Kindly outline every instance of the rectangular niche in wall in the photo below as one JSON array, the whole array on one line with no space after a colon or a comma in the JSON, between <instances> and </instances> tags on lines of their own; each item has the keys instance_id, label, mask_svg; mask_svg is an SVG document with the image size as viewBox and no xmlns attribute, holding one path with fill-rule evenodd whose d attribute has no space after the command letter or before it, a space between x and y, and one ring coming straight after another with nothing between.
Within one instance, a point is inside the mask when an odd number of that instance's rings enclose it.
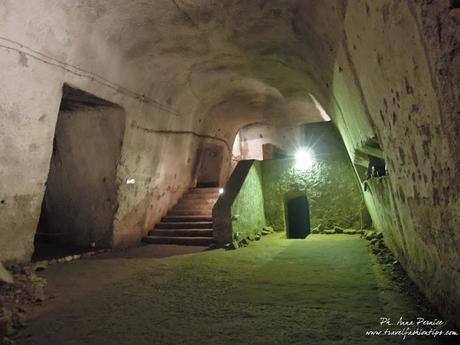
<instances>
[{"instance_id":1,"label":"rectangular niche in wall","mask_svg":"<svg viewBox=\"0 0 460 345\"><path fill-rule=\"evenodd\" d=\"M123 108L82 91L64 85L62 98L56 126L49 173L36 239L35 259L71 254L70 252L91 247L106 247L111 245L114 215L118 207L116 173L121 154L121 150L125 127L125 114Z\"/></svg>"}]
</instances>

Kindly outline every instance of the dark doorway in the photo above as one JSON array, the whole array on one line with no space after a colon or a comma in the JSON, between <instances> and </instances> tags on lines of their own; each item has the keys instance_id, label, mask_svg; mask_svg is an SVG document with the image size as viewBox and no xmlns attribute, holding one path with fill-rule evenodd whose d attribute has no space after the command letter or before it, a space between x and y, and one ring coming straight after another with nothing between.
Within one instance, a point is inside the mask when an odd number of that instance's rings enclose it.
<instances>
[{"instance_id":1,"label":"dark doorway","mask_svg":"<svg viewBox=\"0 0 460 345\"><path fill-rule=\"evenodd\" d=\"M102 248L111 246L114 216L118 206L117 195L118 185L116 176L118 163L121 156L121 149L125 126L125 114L122 108L83 91L64 86L63 95L57 120L49 173L39 222L35 239L35 249L33 260L47 259L76 254L94 247Z\"/></svg>"},{"instance_id":2,"label":"dark doorway","mask_svg":"<svg viewBox=\"0 0 460 345\"><path fill-rule=\"evenodd\" d=\"M197 176L197 187L218 187L220 180L220 176L223 160L223 147L213 144L205 144L205 145L200 152L200 163Z\"/></svg>"},{"instance_id":3,"label":"dark doorway","mask_svg":"<svg viewBox=\"0 0 460 345\"><path fill-rule=\"evenodd\" d=\"M310 234L310 222L308 201L306 195L300 195L288 199L286 203L287 225L287 238L293 238L302 239Z\"/></svg>"}]
</instances>

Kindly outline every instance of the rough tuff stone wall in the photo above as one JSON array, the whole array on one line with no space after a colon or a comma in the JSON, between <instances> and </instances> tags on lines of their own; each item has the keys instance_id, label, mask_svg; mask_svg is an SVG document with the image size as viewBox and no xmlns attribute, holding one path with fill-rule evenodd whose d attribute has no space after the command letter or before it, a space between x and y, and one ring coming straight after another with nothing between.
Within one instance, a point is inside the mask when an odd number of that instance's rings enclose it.
<instances>
[{"instance_id":1,"label":"rough tuff stone wall","mask_svg":"<svg viewBox=\"0 0 460 345\"><path fill-rule=\"evenodd\" d=\"M304 126L305 139L302 147L308 147L313 151L315 163L310 171L300 171L295 169L295 159L269 160L262 162L262 172L264 189L265 209L268 224L280 231L286 231L285 216L285 199L290 194L300 192L306 193L309 205L311 229L320 225L327 227L338 226L348 228L362 228L366 219L366 214L363 197L354 171L340 136L332 123L317 123Z\"/></svg>"},{"instance_id":2,"label":"rough tuff stone wall","mask_svg":"<svg viewBox=\"0 0 460 345\"><path fill-rule=\"evenodd\" d=\"M121 154L121 149L125 123L125 115L123 110L117 107L105 107L85 107L73 110L59 112L54 143L53 151L44 199L45 206L43 210L41 231L59 236L60 241L89 248L91 243L98 247L111 246L114 216L118 207L117 192L120 181L116 181L116 170Z\"/></svg>"},{"instance_id":3,"label":"rough tuff stone wall","mask_svg":"<svg viewBox=\"0 0 460 345\"><path fill-rule=\"evenodd\" d=\"M261 162L255 161L251 167L238 194L231 207L231 213L233 236L233 240L240 241L244 239L254 240L256 236L260 233L262 229L266 224L264 204L264 200Z\"/></svg>"},{"instance_id":4,"label":"rough tuff stone wall","mask_svg":"<svg viewBox=\"0 0 460 345\"><path fill-rule=\"evenodd\" d=\"M33 239L39 217L51 155L54 131L64 83L118 105L126 111L126 126L120 163L117 168L117 178L121 183L118 190L118 209L114 221L113 246L134 245L167 211L193 183L196 171L197 151L203 141L217 143L225 147L224 162L228 167L222 170L221 178L228 176L231 156L231 142L238 129L257 120L268 120L283 113L302 121L320 118L311 102L286 98L275 89L250 76L241 76L239 67L245 58L240 49L228 40L227 25L222 25L222 3L204 2L191 9L187 8L191 3L179 4L166 0L147 2L140 0L124 1L97 0L55 1L51 7L48 1L6 0L0 4L0 77L3 82L0 94L0 111L2 122L0 129L0 179L0 218L0 260L27 261L33 252ZM270 113L265 107L279 102ZM135 184L126 185L127 179L135 179ZM232 10L225 15L234 17Z\"/></svg>"},{"instance_id":5,"label":"rough tuff stone wall","mask_svg":"<svg viewBox=\"0 0 460 345\"><path fill-rule=\"evenodd\" d=\"M265 226L263 195L260 168L260 163L253 160L241 160L237 164L230 177L224 187L224 193L220 195L212 210L213 218L214 239L220 245L224 245L234 241L238 241L252 237Z\"/></svg>"},{"instance_id":6,"label":"rough tuff stone wall","mask_svg":"<svg viewBox=\"0 0 460 345\"><path fill-rule=\"evenodd\" d=\"M56 122L64 83L85 91L122 107L126 114L126 128L123 139L122 155L117 170L117 180L121 182L118 191L118 209L114 219L112 246L126 246L136 244L140 239L168 210L191 184L196 150L202 140L199 131L190 126L191 119L184 120L165 99L152 98L144 92L147 87L142 71L136 63L124 56L115 42L107 39L112 30L101 30L101 26L113 25L105 20L100 20L101 11L87 16L81 13L90 8L78 7L77 2L67 3L62 2L50 7L48 2L39 0L32 3L24 1L4 2L0 5L0 28L1 36L0 58L2 87L0 93L0 216L0 261L28 261L33 252L33 241L36 230L50 164ZM133 185L127 185L126 180L133 178L137 182Z\"/></svg>"},{"instance_id":7,"label":"rough tuff stone wall","mask_svg":"<svg viewBox=\"0 0 460 345\"><path fill-rule=\"evenodd\" d=\"M221 168L223 164L224 154L224 147L214 144L208 145L202 147L199 151L200 160L198 164L197 179L197 185L205 187L218 187L220 184L220 176Z\"/></svg>"},{"instance_id":8,"label":"rough tuff stone wall","mask_svg":"<svg viewBox=\"0 0 460 345\"><path fill-rule=\"evenodd\" d=\"M334 74L331 84L335 104L329 107L352 157L361 137L374 133L380 142L389 171L389 177L372 183L365 197L376 227L384 233L385 240L414 280L447 317L460 322L460 273L457 266L460 261L460 235L457 230L460 224L459 135L459 80L458 35L459 9L451 9L449 1L349 1L344 18L344 38L340 45L334 66Z\"/></svg>"},{"instance_id":9,"label":"rough tuff stone wall","mask_svg":"<svg viewBox=\"0 0 460 345\"><path fill-rule=\"evenodd\" d=\"M315 152L315 163L312 169L308 171L300 171L295 168L295 159L268 160L262 161L240 161L225 188L226 192L219 200L214 209L213 214L218 238L222 244L231 240L239 241L246 238L253 239L259 234L263 226L269 225L280 231L286 231L285 216L285 202L287 197L294 194L305 193L308 197L310 216L310 224L312 228L320 225L328 227L338 226L348 228L362 228L367 220L367 213L365 209L363 196L358 183L357 178L339 134L335 127L332 123L319 123L302 126L302 135L297 147L309 147Z\"/></svg>"},{"instance_id":10,"label":"rough tuff stone wall","mask_svg":"<svg viewBox=\"0 0 460 345\"><path fill-rule=\"evenodd\" d=\"M119 190L120 207L116 217L114 243L134 243L153 224L190 184L196 149L205 137L229 146L238 130L251 123L295 124L322 120L307 94L313 94L339 128L350 156L371 137L377 136L389 167L388 187L381 198L394 201L395 207L378 210L380 197L373 195L365 196L369 209L388 214L397 221L397 229L391 222L382 228L389 244L406 269L425 292L448 316L460 321L460 276L456 264L459 260L460 192L459 167L459 68L458 39L459 9L451 7L451 0L366 0L214 1L210 0L173 2L168 0L147 1L78 0L72 1L26 0L3 0L0 7L0 75L1 79L0 172L0 218L0 254L3 258L26 260L32 250L32 238L38 215L51 154L51 146L62 84L66 82L123 107L127 115L123 152L118 174L121 180L136 178L136 185L122 185ZM391 240L391 233L401 234L407 244ZM424 270L425 261L416 252L424 253L431 270Z\"/></svg>"},{"instance_id":11,"label":"rough tuff stone wall","mask_svg":"<svg viewBox=\"0 0 460 345\"><path fill-rule=\"evenodd\" d=\"M352 168L349 162L343 161L343 157L329 156L318 161L310 171L302 172L295 169L295 160L276 160L264 161L262 165L265 202L265 209L268 225L272 225L276 231L286 231L285 216L285 205L286 197L295 192L305 192L308 200L310 216L310 225L312 229L318 226L329 228L335 226L359 229L363 227L362 218L363 199Z\"/></svg>"}]
</instances>

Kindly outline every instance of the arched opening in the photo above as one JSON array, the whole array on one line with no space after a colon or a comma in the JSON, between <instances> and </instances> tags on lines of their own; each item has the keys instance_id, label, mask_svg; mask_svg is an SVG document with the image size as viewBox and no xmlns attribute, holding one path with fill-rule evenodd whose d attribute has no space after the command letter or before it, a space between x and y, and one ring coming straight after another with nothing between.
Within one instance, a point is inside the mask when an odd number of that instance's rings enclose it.
<instances>
[{"instance_id":1,"label":"arched opening","mask_svg":"<svg viewBox=\"0 0 460 345\"><path fill-rule=\"evenodd\" d=\"M34 260L47 259L75 254L93 247L106 247L111 246L114 216L118 207L117 196L118 185L116 179L118 162L120 158L125 125L125 114L122 108L85 92L64 85L63 94L55 130L52 155L45 193L35 239Z\"/></svg>"},{"instance_id":2,"label":"arched opening","mask_svg":"<svg viewBox=\"0 0 460 345\"><path fill-rule=\"evenodd\" d=\"M282 159L289 157L294 152L296 147L301 147L305 140L304 124L292 125L293 126L267 124L263 123L254 123L241 128L236 135L233 146L232 155L232 161L234 165L240 160L256 159L254 160Z\"/></svg>"},{"instance_id":3,"label":"arched opening","mask_svg":"<svg viewBox=\"0 0 460 345\"><path fill-rule=\"evenodd\" d=\"M285 202L286 228L286 234L287 238L294 239L302 239L306 237L310 234L310 218L308 200L306 194L299 194L297 195L288 197Z\"/></svg>"}]
</instances>

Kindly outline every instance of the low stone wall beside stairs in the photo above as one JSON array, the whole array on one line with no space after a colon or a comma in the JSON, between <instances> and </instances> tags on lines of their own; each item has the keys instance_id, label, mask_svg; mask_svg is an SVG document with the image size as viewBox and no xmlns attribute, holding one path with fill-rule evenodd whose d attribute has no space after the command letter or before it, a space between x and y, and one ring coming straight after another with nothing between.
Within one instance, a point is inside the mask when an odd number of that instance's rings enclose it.
<instances>
[{"instance_id":1,"label":"low stone wall beside stairs","mask_svg":"<svg viewBox=\"0 0 460 345\"><path fill-rule=\"evenodd\" d=\"M238 243L245 239L252 240L259 235L262 229L266 224L264 207L263 188L262 183L261 162L253 160L245 160L239 162L224 188L225 192L218 200L213 209L214 231L215 240L218 245L223 245L234 242Z\"/></svg>"}]
</instances>

